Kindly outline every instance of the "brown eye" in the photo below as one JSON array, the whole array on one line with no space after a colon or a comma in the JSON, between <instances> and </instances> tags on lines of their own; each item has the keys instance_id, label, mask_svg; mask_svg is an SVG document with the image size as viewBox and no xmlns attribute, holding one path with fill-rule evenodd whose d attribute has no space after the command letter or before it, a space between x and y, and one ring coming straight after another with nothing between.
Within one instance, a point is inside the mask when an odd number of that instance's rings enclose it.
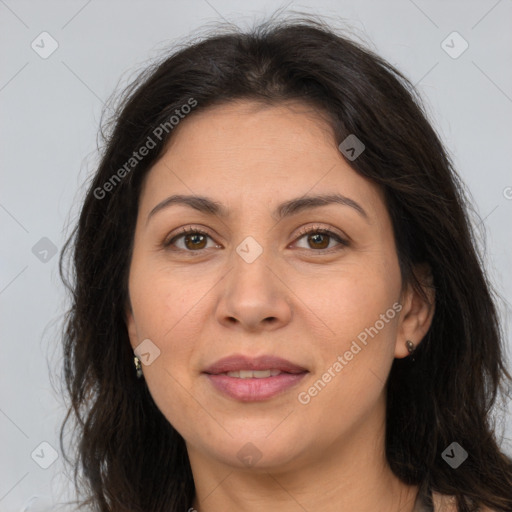
<instances>
[{"instance_id":1,"label":"brown eye","mask_svg":"<svg viewBox=\"0 0 512 512\"><path fill-rule=\"evenodd\" d=\"M208 240L212 238L203 230L196 228L184 228L181 233L163 244L166 248L172 247L176 250L180 250L188 252L195 252L208 248L206 247ZM176 244L183 239L183 244L181 247Z\"/></svg>"},{"instance_id":2,"label":"brown eye","mask_svg":"<svg viewBox=\"0 0 512 512\"><path fill-rule=\"evenodd\" d=\"M325 228L314 227L303 230L298 240L307 237L307 241L308 247L299 247L301 248L318 250L318 252L323 251L329 251L330 249L337 250L339 249L349 245L349 243L337 234ZM329 247L330 243L333 240L337 242L339 246Z\"/></svg>"},{"instance_id":3,"label":"brown eye","mask_svg":"<svg viewBox=\"0 0 512 512\"><path fill-rule=\"evenodd\" d=\"M315 234L308 235L308 243L312 244L314 249L315 248L320 249L325 249L328 247L329 243L329 239L330 237L324 233L313 233Z\"/></svg>"},{"instance_id":4,"label":"brown eye","mask_svg":"<svg viewBox=\"0 0 512 512\"><path fill-rule=\"evenodd\" d=\"M301 248L318 250L317 252L334 250L338 250L340 246L344 247L349 245L348 241L344 240L338 235L330 230L323 228L314 227L304 230L298 240L307 237L307 242L308 246ZM208 233L200 229L187 227L182 229L181 234L175 236L169 241L164 243L164 247L171 247L175 250L179 250L187 252L198 252L207 248L208 239L213 240ZM329 247L332 241L337 242L337 246ZM176 245L183 240L183 246ZM221 247L216 244L215 247Z\"/></svg>"},{"instance_id":5,"label":"brown eye","mask_svg":"<svg viewBox=\"0 0 512 512\"><path fill-rule=\"evenodd\" d=\"M184 243L186 247L193 250L196 249L204 249L206 242L206 236L198 233L193 234L188 234L184 236Z\"/></svg>"}]
</instances>

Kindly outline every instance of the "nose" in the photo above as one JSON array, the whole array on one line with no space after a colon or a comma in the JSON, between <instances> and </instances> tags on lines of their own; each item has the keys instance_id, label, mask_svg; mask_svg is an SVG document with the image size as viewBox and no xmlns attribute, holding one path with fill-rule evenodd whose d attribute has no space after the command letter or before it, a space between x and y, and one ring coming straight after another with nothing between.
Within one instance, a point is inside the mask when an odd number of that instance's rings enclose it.
<instances>
[{"instance_id":1,"label":"nose","mask_svg":"<svg viewBox=\"0 0 512 512\"><path fill-rule=\"evenodd\" d=\"M290 288L286 286L285 281L280 275L276 265L264 251L260 256L250 263L237 254L233 258L234 262L232 269L222 281L221 296L217 306L216 315L218 321L224 326L232 329L237 328L241 331L257 332L266 330L271 331L282 327L289 323L292 317L292 305Z\"/></svg>"}]
</instances>

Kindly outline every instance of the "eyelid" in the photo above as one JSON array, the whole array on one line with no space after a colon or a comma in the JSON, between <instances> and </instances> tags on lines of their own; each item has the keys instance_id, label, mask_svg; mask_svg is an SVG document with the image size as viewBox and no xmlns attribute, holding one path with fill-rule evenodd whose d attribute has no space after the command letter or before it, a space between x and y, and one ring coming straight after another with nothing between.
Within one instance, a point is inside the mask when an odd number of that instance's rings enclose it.
<instances>
[{"instance_id":1,"label":"eyelid","mask_svg":"<svg viewBox=\"0 0 512 512\"><path fill-rule=\"evenodd\" d=\"M348 245L350 240L350 238L344 233L339 230L328 225L323 225L317 223L299 228L299 231L294 235L296 239L308 234L318 232L323 232L330 235L335 238L339 239Z\"/></svg>"}]
</instances>

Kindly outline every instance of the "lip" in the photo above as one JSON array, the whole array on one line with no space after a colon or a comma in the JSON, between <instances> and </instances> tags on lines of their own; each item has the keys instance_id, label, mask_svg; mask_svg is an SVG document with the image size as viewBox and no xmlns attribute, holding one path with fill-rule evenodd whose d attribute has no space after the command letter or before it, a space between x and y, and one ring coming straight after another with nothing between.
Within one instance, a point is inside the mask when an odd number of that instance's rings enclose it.
<instances>
[{"instance_id":1,"label":"lip","mask_svg":"<svg viewBox=\"0 0 512 512\"><path fill-rule=\"evenodd\" d=\"M282 393L298 384L298 383L308 372L296 374L283 373L276 376L265 378L249 378L245 379L221 375L207 374L209 381L215 388L233 399L245 402L253 402L266 400Z\"/></svg>"},{"instance_id":2,"label":"lip","mask_svg":"<svg viewBox=\"0 0 512 512\"><path fill-rule=\"evenodd\" d=\"M221 359L216 362L203 371L205 373L214 375L231 371L250 370L255 370L276 369L291 374L299 374L307 371L306 369L287 360L279 357L267 355L256 357L250 357L242 355L233 355Z\"/></svg>"},{"instance_id":3,"label":"lip","mask_svg":"<svg viewBox=\"0 0 512 512\"><path fill-rule=\"evenodd\" d=\"M238 355L224 358L211 365L203 372L207 377L209 381L217 390L233 399L245 402L252 402L266 400L283 393L298 384L308 372L308 370L285 359L266 355L254 358ZM251 378L243 379L220 374L224 372L246 370L264 370L266 369L277 369L284 373L264 378Z\"/></svg>"}]
</instances>

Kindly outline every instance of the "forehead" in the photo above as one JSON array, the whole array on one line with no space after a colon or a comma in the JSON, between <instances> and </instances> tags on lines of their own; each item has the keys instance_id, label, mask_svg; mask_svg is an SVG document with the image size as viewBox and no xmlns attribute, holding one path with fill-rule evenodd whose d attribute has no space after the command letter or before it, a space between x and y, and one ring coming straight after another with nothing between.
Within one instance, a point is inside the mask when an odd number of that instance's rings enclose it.
<instances>
[{"instance_id":1,"label":"forehead","mask_svg":"<svg viewBox=\"0 0 512 512\"><path fill-rule=\"evenodd\" d=\"M207 149L209 158L225 153L236 156L244 150L254 156L260 154L268 158L270 150L276 161L282 156L290 157L290 153L302 154L306 151L312 153L312 157L318 156L327 147L335 147L336 143L334 135L326 114L305 103L293 102L271 105L251 100L240 100L195 111L178 125L166 149L179 154L182 149L190 150L192 146ZM201 157L197 152L193 152L188 156Z\"/></svg>"},{"instance_id":2,"label":"forehead","mask_svg":"<svg viewBox=\"0 0 512 512\"><path fill-rule=\"evenodd\" d=\"M333 130L326 114L307 104L292 102L276 105L269 105L254 101L244 100L196 111L179 123L161 157L149 172L144 184L143 197L151 196L154 203L172 192L215 196L222 201L234 203L267 199L267 203L278 197L283 200L311 193L325 194L337 192L347 196L358 196L355 200L367 203L369 212L382 213L383 197L379 187L353 170L339 151Z\"/></svg>"}]
</instances>

